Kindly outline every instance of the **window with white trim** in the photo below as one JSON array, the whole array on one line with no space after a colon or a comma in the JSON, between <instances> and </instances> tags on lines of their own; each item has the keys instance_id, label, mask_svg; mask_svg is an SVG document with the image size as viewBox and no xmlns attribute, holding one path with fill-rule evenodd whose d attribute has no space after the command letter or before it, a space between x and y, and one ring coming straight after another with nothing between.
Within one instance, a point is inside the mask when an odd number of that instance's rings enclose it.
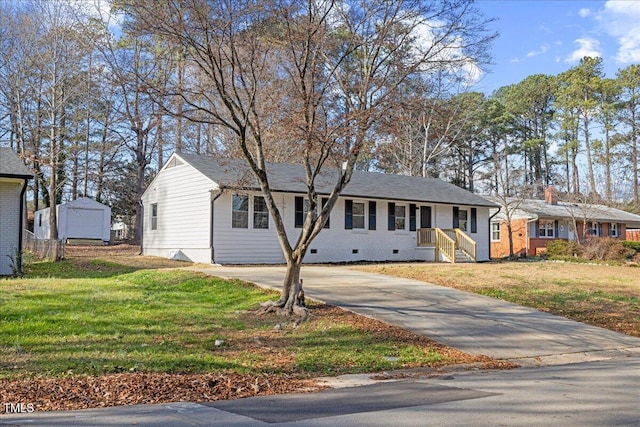
<instances>
[{"instance_id":1,"label":"window with white trim","mask_svg":"<svg viewBox=\"0 0 640 427\"><path fill-rule=\"evenodd\" d=\"M362 202L353 202L352 209L352 229L365 229L365 204Z\"/></svg>"},{"instance_id":2,"label":"window with white trim","mask_svg":"<svg viewBox=\"0 0 640 427\"><path fill-rule=\"evenodd\" d=\"M590 222L589 225L589 234L593 236L598 236L600 235L599 230L599 224L596 222Z\"/></svg>"},{"instance_id":3,"label":"window with white trim","mask_svg":"<svg viewBox=\"0 0 640 427\"><path fill-rule=\"evenodd\" d=\"M610 223L609 232L610 237L619 237L619 234L618 223Z\"/></svg>"},{"instance_id":4,"label":"window with white trim","mask_svg":"<svg viewBox=\"0 0 640 427\"><path fill-rule=\"evenodd\" d=\"M458 228L462 231L467 231L468 217L468 212L469 211L460 209L458 212Z\"/></svg>"},{"instance_id":5,"label":"window with white trim","mask_svg":"<svg viewBox=\"0 0 640 427\"><path fill-rule=\"evenodd\" d=\"M232 228L248 228L249 210L249 199L247 195L240 195L234 194L232 200Z\"/></svg>"},{"instance_id":6,"label":"window with white trim","mask_svg":"<svg viewBox=\"0 0 640 427\"><path fill-rule=\"evenodd\" d=\"M405 230L406 226L406 206L402 205L396 205L395 208L395 230Z\"/></svg>"},{"instance_id":7,"label":"window with white trim","mask_svg":"<svg viewBox=\"0 0 640 427\"><path fill-rule=\"evenodd\" d=\"M501 239L501 232L500 223L498 222L491 222L491 240L494 241L500 241Z\"/></svg>"},{"instance_id":8,"label":"window with white trim","mask_svg":"<svg viewBox=\"0 0 640 427\"><path fill-rule=\"evenodd\" d=\"M266 202L263 196L254 196L253 201L253 229L269 229L269 214Z\"/></svg>"},{"instance_id":9,"label":"window with white trim","mask_svg":"<svg viewBox=\"0 0 640 427\"><path fill-rule=\"evenodd\" d=\"M158 211L157 207L158 209L157 203L153 203L155 204L151 204L151 230L157 230Z\"/></svg>"},{"instance_id":10,"label":"window with white trim","mask_svg":"<svg viewBox=\"0 0 640 427\"><path fill-rule=\"evenodd\" d=\"M538 227L539 233L539 237L542 237L551 238L555 237L555 221L553 220L540 220L539 223Z\"/></svg>"}]
</instances>

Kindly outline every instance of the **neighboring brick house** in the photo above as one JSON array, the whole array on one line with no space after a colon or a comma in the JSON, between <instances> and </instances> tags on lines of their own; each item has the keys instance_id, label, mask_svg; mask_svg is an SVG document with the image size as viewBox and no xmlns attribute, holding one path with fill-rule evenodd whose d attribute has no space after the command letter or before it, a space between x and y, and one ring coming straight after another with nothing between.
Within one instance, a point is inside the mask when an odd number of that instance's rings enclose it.
<instances>
[{"instance_id":1,"label":"neighboring brick house","mask_svg":"<svg viewBox=\"0 0 640 427\"><path fill-rule=\"evenodd\" d=\"M33 178L33 176L11 148L0 147L0 276L13 275L16 269L21 272L22 231L24 227L25 197L25 192L28 180Z\"/></svg>"},{"instance_id":2,"label":"neighboring brick house","mask_svg":"<svg viewBox=\"0 0 640 427\"><path fill-rule=\"evenodd\" d=\"M545 252L548 242L559 239L566 240L582 240L590 236L609 237L625 240L627 228L640 228L640 216L604 205L581 203L563 202L558 200L556 191L549 187L545 192L545 200L507 198L506 203L495 198L487 197L503 207L499 210L491 210L491 258L500 258L510 255L506 210L510 211L514 256L534 256Z\"/></svg>"}]
</instances>

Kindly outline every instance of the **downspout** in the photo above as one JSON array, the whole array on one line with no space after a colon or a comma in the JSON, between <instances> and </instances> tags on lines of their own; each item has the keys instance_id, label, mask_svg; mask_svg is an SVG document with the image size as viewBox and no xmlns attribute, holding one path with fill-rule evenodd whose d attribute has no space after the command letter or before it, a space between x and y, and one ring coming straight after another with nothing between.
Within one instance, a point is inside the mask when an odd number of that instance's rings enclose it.
<instances>
[{"instance_id":1,"label":"downspout","mask_svg":"<svg viewBox=\"0 0 640 427\"><path fill-rule=\"evenodd\" d=\"M220 186L218 189L214 189L210 190L211 195L210 208L210 253L211 251L210 258L211 264L215 264L215 259L214 236L214 204L217 199L223 194L224 188Z\"/></svg>"},{"instance_id":2,"label":"downspout","mask_svg":"<svg viewBox=\"0 0 640 427\"><path fill-rule=\"evenodd\" d=\"M23 236L24 232L23 229L25 224L24 219L24 207L26 203L25 196L26 191L27 187L27 183L28 179L24 179L22 188L20 194L19 220L18 232L18 249L19 253L17 254L18 258L17 260L18 264L18 272L21 273L23 272L23 262L22 258L23 246Z\"/></svg>"},{"instance_id":3,"label":"downspout","mask_svg":"<svg viewBox=\"0 0 640 427\"><path fill-rule=\"evenodd\" d=\"M487 228L489 229L488 238L489 246L488 244L489 254L489 260L491 260L492 259L491 252L492 231L491 226L492 219L501 211L501 205L500 207L499 205L497 210L494 214L489 216L488 223L489 227Z\"/></svg>"},{"instance_id":4,"label":"downspout","mask_svg":"<svg viewBox=\"0 0 640 427\"><path fill-rule=\"evenodd\" d=\"M144 217L145 219L144 211L144 205L141 199L138 201L140 208L139 212L140 212L141 217L140 222L141 227L140 234L140 251L138 255L143 255L144 235Z\"/></svg>"}]
</instances>

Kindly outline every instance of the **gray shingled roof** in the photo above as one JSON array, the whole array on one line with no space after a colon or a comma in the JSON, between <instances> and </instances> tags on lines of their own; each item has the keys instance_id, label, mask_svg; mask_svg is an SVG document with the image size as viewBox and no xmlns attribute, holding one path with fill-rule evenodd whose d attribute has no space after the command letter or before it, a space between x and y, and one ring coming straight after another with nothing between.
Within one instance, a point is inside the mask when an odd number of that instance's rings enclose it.
<instances>
[{"instance_id":1,"label":"gray shingled roof","mask_svg":"<svg viewBox=\"0 0 640 427\"><path fill-rule=\"evenodd\" d=\"M518 210L527 213L531 218L554 219L570 219L574 217L578 219L586 217L589 221L602 222L613 222L624 223L634 228L640 227L640 215L633 214L619 209L597 204L573 203L558 201L557 205L549 204L543 200L535 199L524 199L518 205ZM507 199L508 202L513 202L512 206L516 205L515 199ZM491 197L486 197L490 199L500 203L495 199Z\"/></svg>"},{"instance_id":2,"label":"gray shingled roof","mask_svg":"<svg viewBox=\"0 0 640 427\"><path fill-rule=\"evenodd\" d=\"M413 177L379 173L355 171L350 182L342 192L343 196L394 200L491 207L497 207L496 204L456 186L434 178ZM178 156L213 181L222 186L233 188L257 189L259 188L246 162L239 159L221 159L191 154L179 153ZM271 163L266 166L272 190L280 192L306 193L305 175L302 165ZM318 194L329 194L336 182L337 171L327 170L316 179L316 186Z\"/></svg>"},{"instance_id":3,"label":"gray shingled roof","mask_svg":"<svg viewBox=\"0 0 640 427\"><path fill-rule=\"evenodd\" d=\"M29 179L33 177L33 175L24 164L12 149L7 147L0 147L0 177L11 177Z\"/></svg>"}]
</instances>

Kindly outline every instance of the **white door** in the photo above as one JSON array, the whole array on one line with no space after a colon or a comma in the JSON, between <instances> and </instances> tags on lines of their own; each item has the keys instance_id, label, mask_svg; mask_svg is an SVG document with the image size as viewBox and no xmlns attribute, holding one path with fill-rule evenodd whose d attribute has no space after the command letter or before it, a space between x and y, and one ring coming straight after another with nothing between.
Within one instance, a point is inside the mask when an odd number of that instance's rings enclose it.
<instances>
[{"instance_id":1,"label":"white door","mask_svg":"<svg viewBox=\"0 0 640 427\"><path fill-rule=\"evenodd\" d=\"M92 239L102 239L103 235L102 231L103 225L103 219L104 211L95 209L81 209L69 208L67 211L67 238Z\"/></svg>"},{"instance_id":2,"label":"white door","mask_svg":"<svg viewBox=\"0 0 640 427\"><path fill-rule=\"evenodd\" d=\"M575 230L572 223L570 222L567 223L568 231L568 239L569 241L573 241L576 240L575 231Z\"/></svg>"}]
</instances>

